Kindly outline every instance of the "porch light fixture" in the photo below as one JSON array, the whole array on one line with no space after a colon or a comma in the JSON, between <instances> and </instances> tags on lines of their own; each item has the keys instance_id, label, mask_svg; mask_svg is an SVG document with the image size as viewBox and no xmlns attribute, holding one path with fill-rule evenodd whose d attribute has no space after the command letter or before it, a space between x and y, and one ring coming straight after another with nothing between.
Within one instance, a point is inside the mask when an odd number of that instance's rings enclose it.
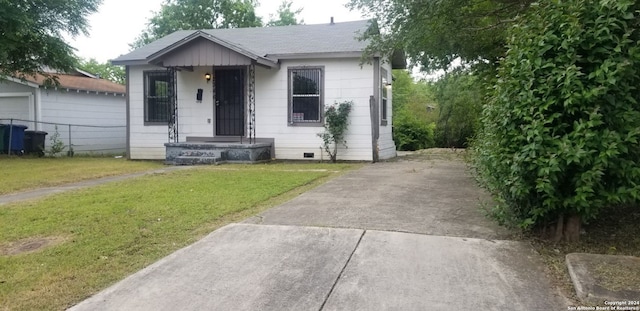
<instances>
[{"instance_id":1,"label":"porch light fixture","mask_svg":"<svg viewBox=\"0 0 640 311\"><path fill-rule=\"evenodd\" d=\"M211 79L212 78L211 74L207 72L204 76L207 82L209 82Z\"/></svg>"}]
</instances>

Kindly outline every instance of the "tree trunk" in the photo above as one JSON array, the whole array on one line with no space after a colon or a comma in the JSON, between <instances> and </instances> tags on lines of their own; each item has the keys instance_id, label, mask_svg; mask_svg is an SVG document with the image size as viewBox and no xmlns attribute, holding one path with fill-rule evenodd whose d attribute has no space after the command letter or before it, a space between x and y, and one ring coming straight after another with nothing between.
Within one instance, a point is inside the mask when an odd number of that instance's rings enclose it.
<instances>
[{"instance_id":1,"label":"tree trunk","mask_svg":"<svg viewBox=\"0 0 640 311\"><path fill-rule=\"evenodd\" d=\"M564 214L563 216L562 214L558 216L558 220L556 225L556 229L554 234L553 237L553 242L557 243L561 241L563 237L564 229Z\"/></svg>"},{"instance_id":2,"label":"tree trunk","mask_svg":"<svg viewBox=\"0 0 640 311\"><path fill-rule=\"evenodd\" d=\"M334 143L333 153L331 154L330 154L332 162L332 163L336 163L337 159L337 151L338 145L337 147L337 142Z\"/></svg>"},{"instance_id":3,"label":"tree trunk","mask_svg":"<svg viewBox=\"0 0 640 311\"><path fill-rule=\"evenodd\" d=\"M580 237L581 223L581 217L578 215L571 215L566 221L564 232L564 241L571 243L578 242Z\"/></svg>"},{"instance_id":4,"label":"tree trunk","mask_svg":"<svg viewBox=\"0 0 640 311\"><path fill-rule=\"evenodd\" d=\"M581 217L578 215L559 215L555 228L554 232L550 232L551 238L553 242L557 243L563 241L570 243L578 242L580 237L581 225Z\"/></svg>"}]
</instances>

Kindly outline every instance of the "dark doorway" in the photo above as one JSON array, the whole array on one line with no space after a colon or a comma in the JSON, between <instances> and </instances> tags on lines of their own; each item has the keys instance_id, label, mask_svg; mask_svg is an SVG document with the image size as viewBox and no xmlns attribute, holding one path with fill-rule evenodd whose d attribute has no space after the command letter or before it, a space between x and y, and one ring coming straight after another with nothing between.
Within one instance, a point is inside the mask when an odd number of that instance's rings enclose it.
<instances>
[{"instance_id":1,"label":"dark doorway","mask_svg":"<svg viewBox=\"0 0 640 311\"><path fill-rule=\"evenodd\" d=\"M215 92L216 136L244 136L244 121L245 93L244 89L245 85L245 70L241 68L236 68L232 69L215 69Z\"/></svg>"}]
</instances>

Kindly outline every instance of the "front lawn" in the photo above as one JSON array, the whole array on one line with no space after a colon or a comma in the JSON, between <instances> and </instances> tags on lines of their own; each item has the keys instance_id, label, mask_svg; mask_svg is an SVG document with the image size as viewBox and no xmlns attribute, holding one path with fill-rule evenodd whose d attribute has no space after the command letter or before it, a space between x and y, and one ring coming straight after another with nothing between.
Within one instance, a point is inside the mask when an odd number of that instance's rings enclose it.
<instances>
[{"instance_id":1,"label":"front lawn","mask_svg":"<svg viewBox=\"0 0 640 311\"><path fill-rule=\"evenodd\" d=\"M147 176L53 196L42 200L0 206L0 310L9 309L62 309L69 307L130 274L193 242L222 225L248 217L276 204L280 203L345 171L357 166L348 164L332 165L270 164L262 165L205 167ZM50 246L34 251L28 251L47 242Z\"/></svg>"},{"instance_id":2,"label":"front lawn","mask_svg":"<svg viewBox=\"0 0 640 311\"><path fill-rule=\"evenodd\" d=\"M108 158L78 157L70 158L66 157L60 158L39 158L8 156L0 156L0 171L3 175L0 179L0 195L37 188L55 186L85 180L144 171L164 167L160 161L129 161L125 159Z\"/></svg>"}]
</instances>

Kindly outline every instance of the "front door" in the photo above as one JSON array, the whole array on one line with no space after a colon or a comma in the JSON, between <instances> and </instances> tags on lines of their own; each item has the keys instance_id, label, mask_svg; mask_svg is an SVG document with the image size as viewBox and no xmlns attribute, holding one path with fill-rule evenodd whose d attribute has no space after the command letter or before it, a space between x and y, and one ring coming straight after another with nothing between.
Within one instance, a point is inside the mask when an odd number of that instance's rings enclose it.
<instances>
[{"instance_id":1,"label":"front door","mask_svg":"<svg viewBox=\"0 0 640 311\"><path fill-rule=\"evenodd\" d=\"M215 69L215 106L216 136L244 136L244 125L245 89L245 70L241 68L236 68L232 69Z\"/></svg>"}]
</instances>

